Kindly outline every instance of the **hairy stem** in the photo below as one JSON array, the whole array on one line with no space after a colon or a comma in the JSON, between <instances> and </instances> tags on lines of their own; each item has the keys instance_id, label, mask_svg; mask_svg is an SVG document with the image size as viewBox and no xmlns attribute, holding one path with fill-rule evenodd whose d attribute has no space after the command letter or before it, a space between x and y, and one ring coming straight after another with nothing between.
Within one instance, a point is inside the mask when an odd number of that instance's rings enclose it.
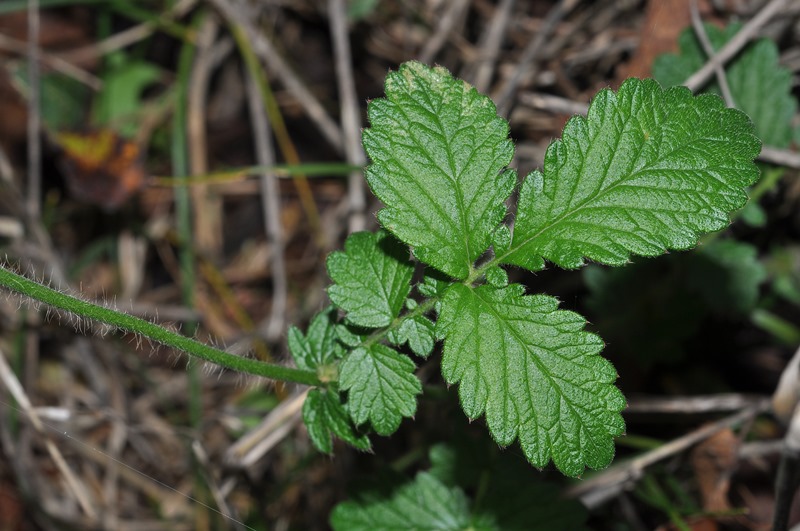
<instances>
[{"instance_id":1,"label":"hairy stem","mask_svg":"<svg viewBox=\"0 0 800 531\"><path fill-rule=\"evenodd\" d=\"M428 298L420 302L416 308L396 318L387 326L377 330L371 334L362 342L360 346L365 347L379 342L392 331L399 329L402 324L407 320L424 314L431 310L440 297L439 296Z\"/></svg>"},{"instance_id":2,"label":"hairy stem","mask_svg":"<svg viewBox=\"0 0 800 531\"><path fill-rule=\"evenodd\" d=\"M60 310L72 313L80 317L108 324L121 330L142 336L195 357L229 369L276 380L290 382L319 387L322 383L315 372L277 365L237 356L199 342L166 329L149 321L78 299L37 283L0 266L0 285Z\"/></svg>"}]
</instances>

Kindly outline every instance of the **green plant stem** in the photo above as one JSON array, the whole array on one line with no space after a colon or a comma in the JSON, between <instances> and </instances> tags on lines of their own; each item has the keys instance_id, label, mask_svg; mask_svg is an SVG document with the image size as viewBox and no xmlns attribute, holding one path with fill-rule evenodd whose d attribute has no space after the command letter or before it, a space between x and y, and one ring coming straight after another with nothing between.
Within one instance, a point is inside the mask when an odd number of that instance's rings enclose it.
<instances>
[{"instance_id":1,"label":"green plant stem","mask_svg":"<svg viewBox=\"0 0 800 531\"><path fill-rule=\"evenodd\" d=\"M322 386L316 372L266 363L234 355L165 329L149 321L79 299L37 283L0 266L0 285L60 310L69 312L79 317L104 323L126 332L133 333L169 347L177 349L195 357L229 369L271 379L311 386Z\"/></svg>"},{"instance_id":2,"label":"green plant stem","mask_svg":"<svg viewBox=\"0 0 800 531\"><path fill-rule=\"evenodd\" d=\"M397 317L387 326L376 331L371 334L359 345L363 347L368 347L373 344L380 342L389 333L397 329L407 320L425 314L433 308L437 301L441 298L437 296L426 299L419 303L417 307L406 313Z\"/></svg>"}]
</instances>

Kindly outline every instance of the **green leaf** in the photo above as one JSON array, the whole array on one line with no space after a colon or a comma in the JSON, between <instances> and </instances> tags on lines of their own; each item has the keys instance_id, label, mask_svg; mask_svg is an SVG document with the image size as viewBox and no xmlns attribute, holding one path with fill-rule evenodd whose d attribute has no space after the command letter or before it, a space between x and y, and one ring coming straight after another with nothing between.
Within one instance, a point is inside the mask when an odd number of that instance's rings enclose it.
<instances>
[{"instance_id":1,"label":"green leaf","mask_svg":"<svg viewBox=\"0 0 800 531\"><path fill-rule=\"evenodd\" d=\"M361 503L347 502L337 505L331 516L331 526L335 531L442 530L491 529L486 527L474 527L475 522L471 522L467 499L463 491L457 488L448 488L429 473L420 472L414 481L400 487L388 499L371 499Z\"/></svg>"},{"instance_id":2,"label":"green leaf","mask_svg":"<svg viewBox=\"0 0 800 531\"><path fill-rule=\"evenodd\" d=\"M328 290L331 301L346 312L346 321L357 326L377 328L389 325L399 314L410 291L410 282L414 269L408 258L408 249L383 230L377 233L361 232L350 235L345 242L345 251L334 252L328 257L327 266L329 274L334 283Z\"/></svg>"},{"instance_id":3,"label":"green leaf","mask_svg":"<svg viewBox=\"0 0 800 531\"><path fill-rule=\"evenodd\" d=\"M772 40L764 38L754 41L725 66L725 72L732 98L737 107L749 115L755 125L757 134L765 144L781 148L789 145L793 137L792 120L798 104L792 94L792 72L780 65L778 48ZM688 28L679 36L680 55L667 54L657 57L653 66L653 77L665 86L680 85L708 60L692 28ZM714 50L720 50L740 29L742 24L732 24L723 29L707 23L705 29ZM712 82L707 89L715 93L720 93L717 82Z\"/></svg>"},{"instance_id":4,"label":"green leaf","mask_svg":"<svg viewBox=\"0 0 800 531\"><path fill-rule=\"evenodd\" d=\"M699 234L724 228L729 222L729 212L743 206L747 198L744 189L758 178L758 170L752 161L760 151L760 141L754 136L752 123L742 111L726 108L721 99L713 95L694 97L683 86L664 90L653 80L628 79L616 94L609 90L600 91L589 108L588 118L573 117L565 127L562 140L553 142L546 152L543 173L535 172L527 177L521 188L511 249L501 261L534 270L543 268L545 259L565 268L580 267L586 258L610 265L621 265L628 261L631 255L654 256L668 249L686 249L695 245Z\"/></svg>"},{"instance_id":5,"label":"green leaf","mask_svg":"<svg viewBox=\"0 0 800 531\"><path fill-rule=\"evenodd\" d=\"M398 339L397 344L402 344L407 342L410 349L417 355L424 358L428 357L432 351L435 343L434 324L427 318L423 316L418 316L404 320L397 332Z\"/></svg>"},{"instance_id":6,"label":"green leaf","mask_svg":"<svg viewBox=\"0 0 800 531\"><path fill-rule=\"evenodd\" d=\"M312 389L305 399L302 410L303 419L312 442L319 451L330 455L333 451L332 434L361 450L367 450L371 447L367 435L357 433L347 412L341 403L337 394L332 392L318 389Z\"/></svg>"},{"instance_id":7,"label":"green leaf","mask_svg":"<svg viewBox=\"0 0 800 531\"><path fill-rule=\"evenodd\" d=\"M585 320L575 313L557 309L557 300L545 295L523 296L523 286L513 285L500 289L484 286L473 289L462 284L454 284L445 294L436 334L444 337L442 372L447 383L460 383L459 392L462 407L469 418L476 418L485 412L489 430L499 445L508 446L518 437L525 455L533 465L543 468L551 459L565 475L578 476L585 467L600 468L608 465L614 454L613 437L624 432L624 423L619 412L625 405L624 397L613 384L617 375L612 365L598 354L604 346L600 338L583 330Z\"/></svg>"},{"instance_id":8,"label":"green leaf","mask_svg":"<svg viewBox=\"0 0 800 531\"><path fill-rule=\"evenodd\" d=\"M426 268L422 282L417 285L417 290L423 295L427 297L437 297L443 293L451 283L443 274L433 269Z\"/></svg>"},{"instance_id":9,"label":"green leaf","mask_svg":"<svg viewBox=\"0 0 800 531\"><path fill-rule=\"evenodd\" d=\"M142 94L145 89L161 78L161 70L154 64L149 62L137 60L124 60L103 74L104 87L95 101L93 112L95 124L107 126L114 125L125 136L133 136L141 125L132 121L123 125L115 123L124 119L129 119L141 110Z\"/></svg>"},{"instance_id":10,"label":"green leaf","mask_svg":"<svg viewBox=\"0 0 800 531\"><path fill-rule=\"evenodd\" d=\"M504 202L516 184L516 173L503 170L513 157L513 144L508 138L508 123L498 116L493 102L464 82L453 78L445 68L431 68L417 62L407 62L386 77L386 98L371 100L368 111L371 127L363 132L364 147L373 162L366 170L366 177L374 193L387 206L377 214L381 224L404 242L412 246L416 258L453 277L463 279L467 277L474 261L491 245L491 235L506 213Z\"/></svg>"},{"instance_id":11,"label":"green leaf","mask_svg":"<svg viewBox=\"0 0 800 531\"><path fill-rule=\"evenodd\" d=\"M342 348L337 344L336 321L336 309L329 306L314 316L309 324L307 335L303 335L302 331L293 325L289 330L287 342L294 361L298 368L309 370L314 370L332 363L342 355Z\"/></svg>"},{"instance_id":12,"label":"green leaf","mask_svg":"<svg viewBox=\"0 0 800 531\"><path fill-rule=\"evenodd\" d=\"M368 347L359 347L350 352L340 366L339 381L340 389L348 391L348 409L352 418L356 424L361 424L369 420L376 432L381 435L388 435L396 431L403 417L412 417L416 410L416 395L421 393L421 384L414 374L415 365L409 358L382 344L373 344Z\"/></svg>"}]
</instances>

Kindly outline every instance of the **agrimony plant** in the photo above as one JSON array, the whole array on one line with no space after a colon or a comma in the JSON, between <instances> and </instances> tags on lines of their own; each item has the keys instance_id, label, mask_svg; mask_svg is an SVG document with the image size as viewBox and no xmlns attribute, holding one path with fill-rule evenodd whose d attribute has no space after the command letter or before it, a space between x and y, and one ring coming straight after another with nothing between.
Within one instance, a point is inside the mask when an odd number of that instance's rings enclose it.
<instances>
[{"instance_id":1,"label":"agrimony plant","mask_svg":"<svg viewBox=\"0 0 800 531\"><path fill-rule=\"evenodd\" d=\"M312 441L322 452L331 452L334 435L360 449L369 448L368 431L387 436L414 413L422 386L415 374L415 361L401 346L425 359L442 340L442 375L448 384L457 384L462 409L470 419L484 416L494 440L503 447L517 440L531 464L542 468L551 461L566 475L577 476L585 469L608 466L614 454L613 438L624 431L624 397L615 386L616 370L600 354L604 342L584 329L585 320L574 312L561 310L554 296L526 294L522 285L509 284L506 268L513 265L537 272L549 262L571 270L589 261L622 266L634 255L655 256L668 250L694 247L700 234L725 228L731 212L746 202L745 188L757 180L759 171L753 163L761 145L746 114L726 107L717 95L694 96L685 88L662 89L654 80L629 79L617 91L603 90L595 98L586 118L574 117L566 125L562 138L548 146L542 171L533 172L518 183L516 172L508 168L514 149L506 121L499 117L491 100L442 69L410 61L386 77L386 97L370 102L363 143L372 162L366 171L367 182L386 207L377 214L383 230L351 234L342 250L328 257L331 306L315 316L305 334L296 328L289 330L289 347L298 368L273 376L313 386L302 411ZM518 185L519 193L512 225L506 203ZM420 476L427 489L439 489L429 477ZM422 268L419 282L412 286L415 268ZM259 372L270 377L270 367Z\"/></svg>"}]
</instances>

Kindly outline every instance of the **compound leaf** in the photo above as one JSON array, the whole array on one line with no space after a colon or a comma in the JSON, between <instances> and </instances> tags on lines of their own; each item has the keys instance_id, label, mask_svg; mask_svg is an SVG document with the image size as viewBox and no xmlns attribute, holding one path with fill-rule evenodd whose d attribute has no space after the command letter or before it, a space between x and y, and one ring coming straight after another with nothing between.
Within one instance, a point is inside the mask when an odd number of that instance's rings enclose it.
<instances>
[{"instance_id":1,"label":"compound leaf","mask_svg":"<svg viewBox=\"0 0 800 531\"><path fill-rule=\"evenodd\" d=\"M744 188L758 179L758 169L752 162L759 152L760 144L753 131L753 125L743 112L726 107L720 98L714 95L693 96L684 86L664 90L653 80L628 79L616 93L609 90L600 91L590 107L588 117L573 117L565 127L562 140L553 142L546 151L543 173L535 172L527 177L521 189L511 249L501 258L503 262L535 270L543 268L545 259L565 268L574 268L583 264L585 258L612 265L620 265L628 261L631 255L654 256L668 249L686 249L695 245L699 234L724 228L729 222L729 212L743 206L746 200Z\"/></svg>"},{"instance_id":2,"label":"compound leaf","mask_svg":"<svg viewBox=\"0 0 800 531\"><path fill-rule=\"evenodd\" d=\"M419 472L414 481L400 487L389 498L367 500L361 503L347 502L337 505L331 516L331 525L334 530L360 531L397 530L443 530L486 529L486 526L474 527L475 522L471 522L467 499L463 491L458 488L450 488L444 485L434 476L425 472Z\"/></svg>"},{"instance_id":3,"label":"compound leaf","mask_svg":"<svg viewBox=\"0 0 800 531\"><path fill-rule=\"evenodd\" d=\"M355 424L362 424L369 420L376 432L381 435L388 435L396 431L403 417L412 417L416 410L416 395L421 393L421 383L414 374L415 365L409 358L382 344L373 344L367 347L359 347L350 352L341 364L339 374L339 387L348 391L348 410Z\"/></svg>"},{"instance_id":4,"label":"compound leaf","mask_svg":"<svg viewBox=\"0 0 800 531\"><path fill-rule=\"evenodd\" d=\"M513 156L513 144L508 138L508 123L498 116L493 102L464 82L453 78L443 67L431 68L417 62L406 62L396 72L388 73L385 86L386 97L370 102L368 112L371 127L363 132L363 144L372 161L366 172L366 177L374 193L387 206L377 214L381 224L404 242L412 246L415 257L455 278L466 279L474 261L491 245L491 235L506 213L504 202L516 184L516 173L503 170Z\"/></svg>"},{"instance_id":5,"label":"compound leaf","mask_svg":"<svg viewBox=\"0 0 800 531\"><path fill-rule=\"evenodd\" d=\"M294 326L289 329L287 342L293 358L298 368L309 370L315 370L323 366L329 365L341 356L342 350L337 341L336 324L336 309L330 306L321 311L313 317L308 327L307 335L303 334L301 330Z\"/></svg>"},{"instance_id":6,"label":"compound leaf","mask_svg":"<svg viewBox=\"0 0 800 531\"><path fill-rule=\"evenodd\" d=\"M331 454L333 450L332 435L336 436L360 450L367 450L371 447L367 435L357 433L347 412L341 403L337 394L333 392L316 389L312 389L307 396L303 404L302 412L304 423L307 428L311 441L317 449L326 454Z\"/></svg>"},{"instance_id":7,"label":"compound leaf","mask_svg":"<svg viewBox=\"0 0 800 531\"><path fill-rule=\"evenodd\" d=\"M462 284L455 284L445 293L436 333L444 339L442 370L445 380L452 384L459 383L460 404L469 418L476 418L485 412L489 430L499 446L509 445L518 437L525 455L534 466L544 467L551 459L565 475L578 476L585 467L600 468L608 465L614 454L613 437L624 432L624 423L619 412L625 405L624 397L614 385L617 375L613 365L598 355L604 345L600 338L583 330L585 320L575 313L557 309L558 300L545 295L523 296L523 286L513 285L499 289L486 286L471 288Z\"/></svg>"},{"instance_id":8,"label":"compound leaf","mask_svg":"<svg viewBox=\"0 0 800 531\"><path fill-rule=\"evenodd\" d=\"M327 266L330 276L334 283L328 289L329 297L335 305L347 312L346 321L357 326L377 328L389 325L400 312L411 289L410 282L414 269L408 258L408 252L405 246L393 238L385 230L377 233L361 232L350 235L345 242L345 251L334 252L328 257Z\"/></svg>"}]
</instances>

